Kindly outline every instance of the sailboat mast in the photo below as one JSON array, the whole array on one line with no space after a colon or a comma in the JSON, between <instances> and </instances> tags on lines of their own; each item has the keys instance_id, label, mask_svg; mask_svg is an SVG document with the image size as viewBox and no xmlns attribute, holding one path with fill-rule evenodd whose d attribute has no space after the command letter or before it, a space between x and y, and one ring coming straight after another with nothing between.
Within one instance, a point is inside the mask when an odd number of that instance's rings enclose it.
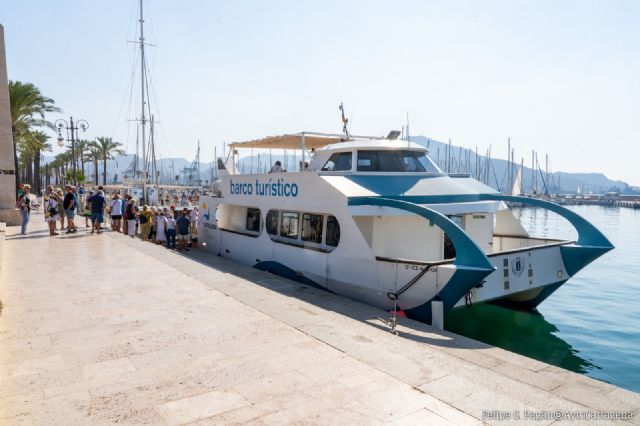
<instances>
[{"instance_id":1,"label":"sailboat mast","mask_svg":"<svg viewBox=\"0 0 640 426\"><path fill-rule=\"evenodd\" d=\"M196 185L199 186L201 185L200 164L200 142L198 139L197 143L197 147L196 162L195 166L196 178Z\"/></svg>"},{"instance_id":2,"label":"sailboat mast","mask_svg":"<svg viewBox=\"0 0 640 426\"><path fill-rule=\"evenodd\" d=\"M524 180L522 174L523 174L524 166L524 158L521 158L520 170L519 175L520 173L519 194L517 195L523 195L524 193Z\"/></svg>"},{"instance_id":3,"label":"sailboat mast","mask_svg":"<svg viewBox=\"0 0 640 426\"><path fill-rule=\"evenodd\" d=\"M510 138L508 138L508 146L507 167L507 184L506 188L509 188L509 191L512 192L511 187L512 189L513 184L512 183L512 179L511 172L512 174L511 159L511 149ZM510 193L509 195L514 195Z\"/></svg>"},{"instance_id":4,"label":"sailboat mast","mask_svg":"<svg viewBox=\"0 0 640 426\"><path fill-rule=\"evenodd\" d=\"M217 148L214 144L214 159L212 163L211 170L210 183L211 181L211 190L213 190L213 186L215 178L217 177L217 173L215 172L217 164Z\"/></svg>"},{"instance_id":5,"label":"sailboat mast","mask_svg":"<svg viewBox=\"0 0 640 426\"><path fill-rule=\"evenodd\" d=\"M549 182L550 182L549 177L549 163L548 154L545 154L545 171L546 181Z\"/></svg>"},{"instance_id":6,"label":"sailboat mast","mask_svg":"<svg viewBox=\"0 0 640 426\"><path fill-rule=\"evenodd\" d=\"M154 117L155 116L151 115L150 130L150 141L151 141L150 145L152 165L152 171L156 189L156 193L159 194L159 181L158 183L159 174L157 170L156 163L155 149L154 136L155 132L154 131Z\"/></svg>"},{"instance_id":7,"label":"sailboat mast","mask_svg":"<svg viewBox=\"0 0 640 426\"><path fill-rule=\"evenodd\" d=\"M513 183L512 186L512 191L511 195L514 195L513 187L514 187L517 180L519 178L518 173L517 167L515 161L515 152L514 148L511 148L511 159L510 157L511 169Z\"/></svg>"},{"instance_id":8,"label":"sailboat mast","mask_svg":"<svg viewBox=\"0 0 640 426\"><path fill-rule=\"evenodd\" d=\"M140 25L140 35L139 40L140 50L141 82L141 130L142 152L143 161L142 186L142 193L145 201L143 202L147 203L146 190L147 167L146 148L146 143L145 132L146 128L145 101L145 61L144 38L143 26L144 22L143 15L143 0L139 0L140 10L140 15L139 19Z\"/></svg>"},{"instance_id":9,"label":"sailboat mast","mask_svg":"<svg viewBox=\"0 0 640 426\"><path fill-rule=\"evenodd\" d=\"M447 173L451 173L451 152L452 150L451 139L448 140L447 161Z\"/></svg>"},{"instance_id":10,"label":"sailboat mast","mask_svg":"<svg viewBox=\"0 0 640 426\"><path fill-rule=\"evenodd\" d=\"M532 195L535 195L537 191L536 190L535 160L535 150L532 150L532 155L531 176L531 191Z\"/></svg>"}]
</instances>

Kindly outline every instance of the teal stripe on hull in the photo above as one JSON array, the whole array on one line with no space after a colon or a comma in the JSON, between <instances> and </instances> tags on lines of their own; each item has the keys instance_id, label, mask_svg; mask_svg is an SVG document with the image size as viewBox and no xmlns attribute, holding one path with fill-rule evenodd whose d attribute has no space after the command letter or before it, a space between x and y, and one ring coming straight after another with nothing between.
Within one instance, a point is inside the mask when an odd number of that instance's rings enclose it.
<instances>
[{"instance_id":1,"label":"teal stripe on hull","mask_svg":"<svg viewBox=\"0 0 640 426\"><path fill-rule=\"evenodd\" d=\"M328 289L322 286L314 281L307 278L299 274L294 270L281 263L274 261L262 261L253 266L254 268L280 276L295 281L314 287L325 290L329 291Z\"/></svg>"}]
</instances>

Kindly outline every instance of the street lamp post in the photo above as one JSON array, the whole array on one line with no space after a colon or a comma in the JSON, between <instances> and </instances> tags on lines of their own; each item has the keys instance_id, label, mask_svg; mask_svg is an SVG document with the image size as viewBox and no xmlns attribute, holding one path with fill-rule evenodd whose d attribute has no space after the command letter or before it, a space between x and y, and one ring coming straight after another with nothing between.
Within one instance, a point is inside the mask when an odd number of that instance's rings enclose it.
<instances>
[{"instance_id":1,"label":"street lamp post","mask_svg":"<svg viewBox=\"0 0 640 426\"><path fill-rule=\"evenodd\" d=\"M57 119L54 124L58 131L58 145L63 148L65 139L62 136L62 130L65 129L67 133L67 137L66 140L71 143L72 159L73 184L77 186L77 162L75 148L75 143L78 139L78 130L82 130L84 134L89 127L89 123L83 119L78 120L74 123L73 119L71 116L68 124L64 119Z\"/></svg>"}]
</instances>

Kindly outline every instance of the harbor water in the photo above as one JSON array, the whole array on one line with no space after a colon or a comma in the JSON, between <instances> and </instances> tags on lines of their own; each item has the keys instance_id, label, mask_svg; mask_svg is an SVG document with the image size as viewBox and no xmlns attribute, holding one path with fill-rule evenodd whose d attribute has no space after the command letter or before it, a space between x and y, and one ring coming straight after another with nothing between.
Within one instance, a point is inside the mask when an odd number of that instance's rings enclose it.
<instances>
[{"instance_id":1,"label":"harbor water","mask_svg":"<svg viewBox=\"0 0 640 426\"><path fill-rule=\"evenodd\" d=\"M640 393L640 211L626 208L595 206L569 206L568 208L588 219L607 236L616 248L589 265L561 287L534 311L519 311L492 304L478 304L449 313L445 319L445 328L453 332L533 358L577 372L635 391ZM575 240L578 234L563 218L547 210L532 208L517 208L513 211L526 229L534 236Z\"/></svg>"}]
</instances>

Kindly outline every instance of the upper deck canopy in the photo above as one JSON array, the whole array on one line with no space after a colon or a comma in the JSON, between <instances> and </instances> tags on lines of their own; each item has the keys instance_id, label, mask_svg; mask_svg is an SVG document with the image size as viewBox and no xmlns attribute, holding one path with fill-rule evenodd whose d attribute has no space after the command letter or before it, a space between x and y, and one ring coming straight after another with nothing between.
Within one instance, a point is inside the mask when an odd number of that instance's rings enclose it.
<instances>
[{"instance_id":1,"label":"upper deck canopy","mask_svg":"<svg viewBox=\"0 0 640 426\"><path fill-rule=\"evenodd\" d=\"M341 142L346 142L348 138L343 134L328 134L312 132L299 132L301 133L279 135L243 142L234 142L230 144L231 149L246 148L275 149L317 149L329 145ZM370 139L379 140L383 137L365 136L353 136L348 140L359 139Z\"/></svg>"}]
</instances>

